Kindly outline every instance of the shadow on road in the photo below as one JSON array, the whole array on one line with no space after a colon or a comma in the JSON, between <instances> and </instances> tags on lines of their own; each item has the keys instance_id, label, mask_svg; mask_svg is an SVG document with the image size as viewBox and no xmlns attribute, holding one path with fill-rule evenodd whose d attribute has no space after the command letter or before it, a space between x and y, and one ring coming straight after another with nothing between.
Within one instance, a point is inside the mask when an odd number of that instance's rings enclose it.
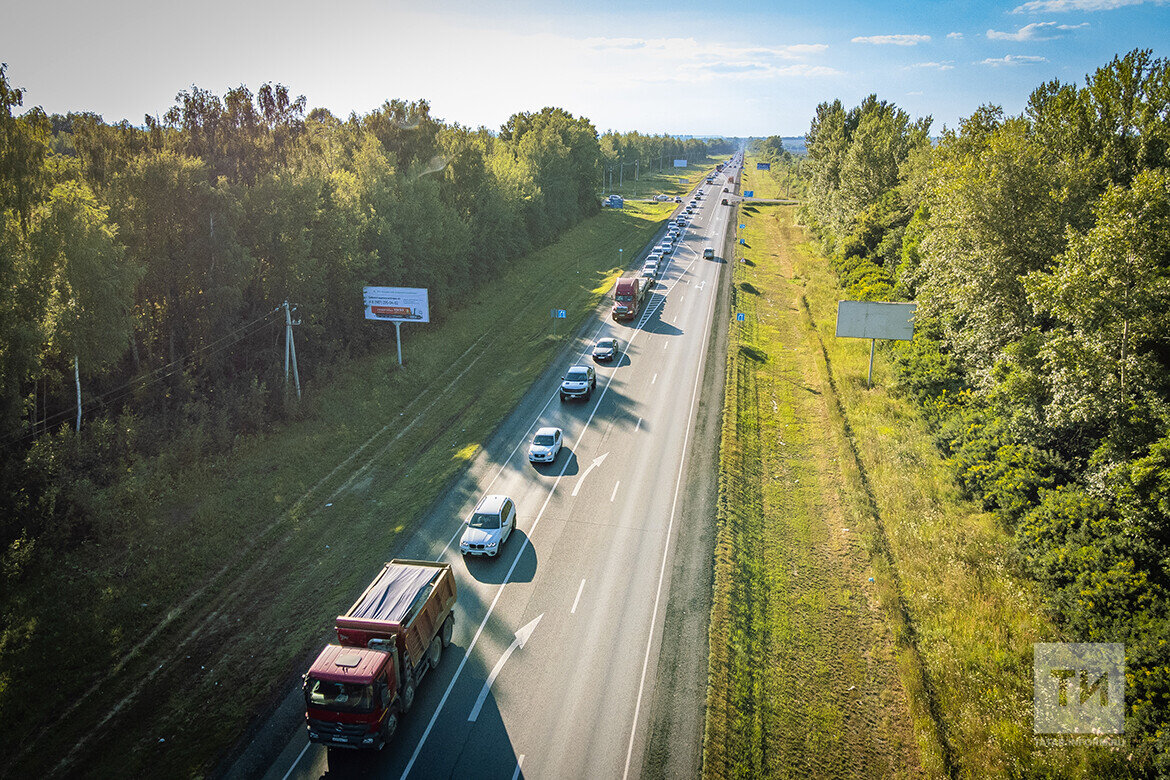
<instances>
[{"instance_id":1,"label":"shadow on road","mask_svg":"<svg viewBox=\"0 0 1170 780\"><path fill-rule=\"evenodd\" d=\"M519 582L530 582L534 578L537 566L537 555L523 528L518 527L513 531L499 555L493 558L476 556L464 556L464 564L469 575L481 583L494 584L503 583L519 549L524 548L519 560L508 581L512 583ZM537 508L530 508L525 512L522 507L517 523L530 522Z\"/></svg>"}]
</instances>

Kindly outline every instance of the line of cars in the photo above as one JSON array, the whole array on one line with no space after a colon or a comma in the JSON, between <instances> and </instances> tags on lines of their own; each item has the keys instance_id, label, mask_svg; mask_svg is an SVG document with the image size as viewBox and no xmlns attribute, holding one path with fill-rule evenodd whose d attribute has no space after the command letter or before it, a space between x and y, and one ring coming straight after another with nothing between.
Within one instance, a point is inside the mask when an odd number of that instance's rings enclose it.
<instances>
[{"instance_id":1,"label":"line of cars","mask_svg":"<svg viewBox=\"0 0 1170 780\"><path fill-rule=\"evenodd\" d=\"M494 494L483 497L477 506L460 540L460 550L463 555L496 557L515 526L515 504L508 496ZM692 199L672 220L663 239L649 254L643 268L642 277L647 288L654 283L667 256L672 254L691 218L700 208L703 193L701 187ZM569 368L563 377L558 393L562 403L572 400L588 401L596 387L596 372L592 365L578 364ZM554 463L564 445L564 433L560 427L545 426L537 429L528 449L528 460L533 463ZM591 353L592 360L599 363L615 361L621 352L617 337L605 336L596 341ZM639 301L627 301L633 311ZM705 257L714 252L709 248L703 251ZM640 299L641 295L635 291L632 297Z\"/></svg>"}]
</instances>

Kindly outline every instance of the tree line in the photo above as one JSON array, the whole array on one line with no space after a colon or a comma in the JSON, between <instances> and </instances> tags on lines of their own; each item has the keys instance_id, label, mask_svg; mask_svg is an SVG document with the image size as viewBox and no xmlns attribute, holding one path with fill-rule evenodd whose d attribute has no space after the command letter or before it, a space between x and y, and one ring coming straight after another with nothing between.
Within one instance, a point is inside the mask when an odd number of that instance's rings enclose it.
<instances>
[{"instance_id":1,"label":"tree line","mask_svg":"<svg viewBox=\"0 0 1170 780\"><path fill-rule=\"evenodd\" d=\"M369 113L339 118L276 84L231 89L221 96L195 86L179 93L171 109L136 126L87 113L48 115L39 108L23 109L25 94L0 66L0 441L0 528L5 576L18 577L34 550L66 549L105 534L96 495L137 459L154 456L181 442L185 458L213 452L293 411L284 391L281 361L285 299L298 307L297 350L303 379L310 381L341 360L363 354L386 336L364 323L360 291L368 284L427 288L436 321L511 260L549 242L578 220L597 213L604 155L597 131L588 119L554 107L513 115L499 130L473 129L434 118L426 101L390 100ZM84 418L77 431L79 394Z\"/></svg>"},{"instance_id":2,"label":"tree line","mask_svg":"<svg viewBox=\"0 0 1170 780\"><path fill-rule=\"evenodd\" d=\"M1053 80L1034 89L1022 114L1011 117L996 105L983 106L932 142L929 117L913 120L905 111L872 95L848 110L838 100L819 105L807 134L809 191L802 218L819 234L852 299L917 301L915 341L893 347L899 389L920 401L960 487L998 516L1015 537L1022 567L1042 585L1053 618L1068 641L1124 642L1127 661L1126 728L1140 772L1170 773L1170 403L1170 115L1170 62L1136 49L1087 75L1082 86Z\"/></svg>"},{"instance_id":3,"label":"tree line","mask_svg":"<svg viewBox=\"0 0 1170 780\"><path fill-rule=\"evenodd\" d=\"M654 169L660 170L672 168L674 159L686 159L691 163L700 162L713 155L728 155L738 148L740 139L713 138L707 139L692 137L684 138L662 134L648 135L633 131L622 133L610 130L600 136L602 163L606 171L617 170L617 166L638 164L647 171Z\"/></svg>"}]
</instances>

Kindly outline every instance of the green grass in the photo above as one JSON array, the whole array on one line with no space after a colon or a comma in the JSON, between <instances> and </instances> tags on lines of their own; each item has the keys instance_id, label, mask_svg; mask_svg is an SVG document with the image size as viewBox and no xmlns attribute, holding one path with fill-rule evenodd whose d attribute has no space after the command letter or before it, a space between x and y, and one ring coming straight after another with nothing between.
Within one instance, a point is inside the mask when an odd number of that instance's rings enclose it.
<instances>
[{"instance_id":1,"label":"green grass","mask_svg":"<svg viewBox=\"0 0 1170 780\"><path fill-rule=\"evenodd\" d=\"M329 626L490 436L502 419L598 304L622 269L613 266L621 247L631 259L667 218L667 204L632 204L622 211L607 211L567 232L561 242L514 262L503 277L487 284L441 325L407 325L403 330L405 367L398 368L391 328L382 352L338 367L329 382L307 386L299 420L267 435L241 441L229 455L180 467L180 451L141 465L126 477L142 490L113 489L102 498L135 520L128 548L90 546L55 561L51 573L28 579L7 599L9 624L37 627L23 642L8 634L0 664L0 707L21 717L8 719L7 774L42 777L83 738L87 742L70 756L64 771L95 776L197 776L205 773L328 637ZM567 308L568 319L553 336L549 308ZM135 692L105 726L96 725L131 691ZM55 603L69 603L72 621L55 610ZM54 719L71 702L80 702L60 723Z\"/></svg>"},{"instance_id":2,"label":"green grass","mask_svg":"<svg viewBox=\"0 0 1170 780\"><path fill-rule=\"evenodd\" d=\"M721 158L712 157L699 161L693 161L685 168L672 168L670 159L665 161L665 169L661 171L656 169L652 171L640 170L637 181L633 179L634 173L633 166L626 164L624 181L619 184L618 170L614 171L611 188L607 172L603 184L603 194L615 193L629 199L649 199L658 194L673 196L682 196L691 190L713 170L715 165ZM686 184L679 180L686 179Z\"/></svg>"},{"instance_id":3,"label":"green grass","mask_svg":"<svg viewBox=\"0 0 1170 780\"><path fill-rule=\"evenodd\" d=\"M721 455L714 608L710 628L711 666L703 774L707 777L766 777L796 775L889 777L917 774L918 752L895 663L892 633L875 610L868 560L844 511L839 443L832 434L826 384L817 366L818 352L808 343L803 313L771 207L745 207L741 212L744 262L736 266L734 307L746 320L733 326L729 346Z\"/></svg>"},{"instance_id":4,"label":"green grass","mask_svg":"<svg viewBox=\"0 0 1170 780\"><path fill-rule=\"evenodd\" d=\"M761 159L747 154L743 167L740 188L740 192L753 191L755 198L766 199L799 199L802 195L802 188L798 186L792 171L778 163L772 165L772 171L757 170L756 165Z\"/></svg>"},{"instance_id":5,"label":"green grass","mask_svg":"<svg viewBox=\"0 0 1170 780\"><path fill-rule=\"evenodd\" d=\"M823 759L819 766L793 751L794 731L806 733L812 756L833 756L849 727L839 688L850 678L822 660L827 649L851 642L793 628L816 626L817 609L843 609L859 590L893 641L884 663L897 673L875 693L894 725L900 708L909 720L916 763L928 776L1001 777L1118 776L1125 756L1094 748L1041 749L1032 739L1032 643L1062 639L1044 616L1036 585L1018 573L1012 539L995 519L961 497L912 401L888 394L889 366L880 347L874 365L874 389L865 388L870 345L861 340L835 339L835 310L842 293L826 261L792 224L792 207L747 206L740 210L748 244L736 284L748 284L760 294L737 293L737 306L749 315L744 328L735 329L730 357L721 472L722 495L712 630L712 663L704 773L709 777L849 773ZM816 517L834 518L833 494L853 548L868 568L863 577L803 577L800 556L818 544ZM780 640L800 648L794 659L765 652L764 671L752 669L753 654ZM798 686L787 681L808 666L825 672ZM756 756L791 756L792 763L750 763ZM735 622L745 603L758 605L751 619ZM799 389L824 399L823 414ZM769 509L769 488L780 487L774 510ZM720 636L732 636L731 647L716 645ZM805 400L788 411L788 398Z\"/></svg>"}]
</instances>

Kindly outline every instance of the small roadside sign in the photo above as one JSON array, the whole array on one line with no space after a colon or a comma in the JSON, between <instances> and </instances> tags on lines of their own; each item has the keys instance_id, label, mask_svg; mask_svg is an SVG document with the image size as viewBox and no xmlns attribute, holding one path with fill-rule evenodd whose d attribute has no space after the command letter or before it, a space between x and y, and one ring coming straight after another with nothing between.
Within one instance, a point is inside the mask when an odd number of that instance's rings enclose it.
<instances>
[{"instance_id":1,"label":"small roadside sign","mask_svg":"<svg viewBox=\"0 0 1170 780\"><path fill-rule=\"evenodd\" d=\"M745 314L741 312L740 312L736 314L736 317L737 321L741 322L745 321Z\"/></svg>"},{"instance_id":2,"label":"small roadside sign","mask_svg":"<svg viewBox=\"0 0 1170 780\"><path fill-rule=\"evenodd\" d=\"M563 309L552 309L550 313L553 319L563 319L567 318L567 310Z\"/></svg>"},{"instance_id":3,"label":"small roadside sign","mask_svg":"<svg viewBox=\"0 0 1170 780\"><path fill-rule=\"evenodd\" d=\"M746 224L739 224L739 229L744 229L746 228Z\"/></svg>"},{"instance_id":4,"label":"small roadside sign","mask_svg":"<svg viewBox=\"0 0 1170 780\"><path fill-rule=\"evenodd\" d=\"M744 191L744 197L745 197L749 198L754 196L754 190Z\"/></svg>"}]
</instances>

